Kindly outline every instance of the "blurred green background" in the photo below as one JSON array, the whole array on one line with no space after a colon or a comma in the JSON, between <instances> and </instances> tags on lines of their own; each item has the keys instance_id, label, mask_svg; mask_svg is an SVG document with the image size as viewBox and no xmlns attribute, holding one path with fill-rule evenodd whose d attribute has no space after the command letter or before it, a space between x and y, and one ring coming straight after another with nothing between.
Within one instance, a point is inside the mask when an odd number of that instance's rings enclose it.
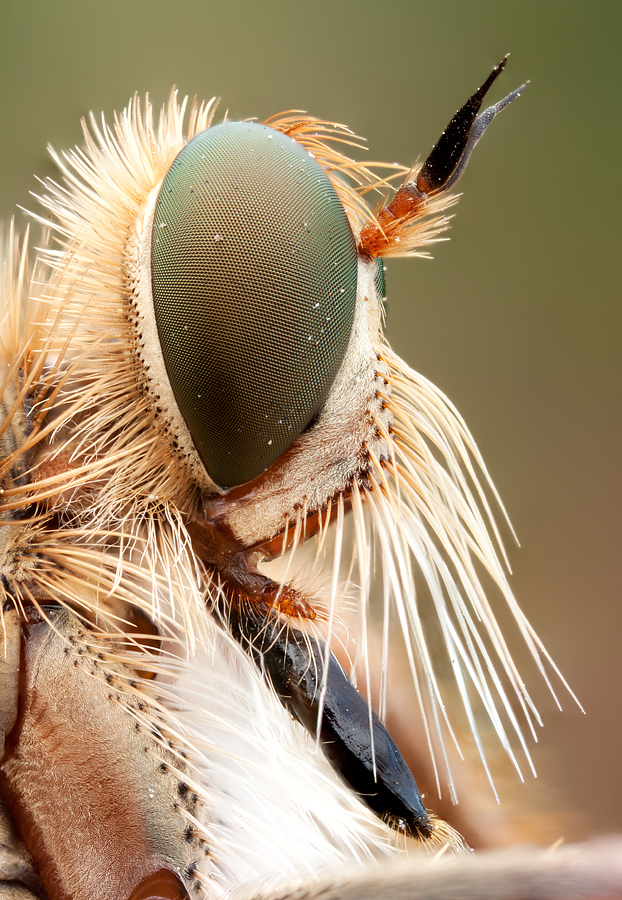
<instances>
[{"instance_id":1,"label":"blurred green background","mask_svg":"<svg viewBox=\"0 0 622 900\"><path fill-rule=\"evenodd\" d=\"M570 810L563 832L570 839L622 828L620 761L622 754L621 570L620 279L620 120L622 5L614 2L422 2L418 0L206 3L187 0L108 0L102 3L39 0L3 1L0 7L1 120L0 213L7 218L37 188L34 176L54 173L44 150L48 141L60 150L80 141L80 116L122 108L134 91L149 92L156 105L166 99L172 85L204 99L218 93L234 118L259 117L295 107L348 124L367 139L371 158L406 163L427 152L451 116L508 50L513 54L492 101L531 78L527 93L496 121L478 149L460 186L464 192L448 243L437 246L434 261L397 261L388 263L388 336L398 352L451 396L473 431L521 540L522 550L510 546L515 591L523 607L588 712L584 717L563 694L564 714L558 713L534 674L531 683L547 723L534 753L540 778L523 789L535 816L550 802Z\"/></svg>"}]
</instances>

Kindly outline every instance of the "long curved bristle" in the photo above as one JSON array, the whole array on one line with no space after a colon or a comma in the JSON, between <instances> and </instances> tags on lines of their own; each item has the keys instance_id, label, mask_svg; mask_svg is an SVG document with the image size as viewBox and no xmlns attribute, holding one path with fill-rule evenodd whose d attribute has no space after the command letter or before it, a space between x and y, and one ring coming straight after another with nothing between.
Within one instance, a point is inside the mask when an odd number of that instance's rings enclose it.
<instances>
[{"instance_id":1,"label":"long curved bristle","mask_svg":"<svg viewBox=\"0 0 622 900\"><path fill-rule=\"evenodd\" d=\"M451 694L457 690L466 722L496 797L493 775L487 761L485 742L480 734L484 714L522 779L519 749L529 769L534 770L526 735L535 738L541 719L502 633L490 595L494 590L509 609L535 663L556 699L549 673L554 674L570 690L516 602L507 579L507 560L492 504L507 518L470 431L451 403L428 380L414 372L384 344L378 350L387 384L385 401L393 422L385 434L391 455L382 461L371 454L366 486L352 485L351 504L354 534L348 572L357 571L358 579L356 614L345 617L352 644L361 656L366 695L372 696L368 637L369 617L382 618L380 659L374 667L382 673L378 695L381 715L386 703L390 635L394 618L401 633L435 769L438 791L445 780L456 798L446 746L447 739L461 755L458 738L449 711ZM337 584L338 557L335 553L329 603L344 610ZM380 576L384 600L374 612L371 602ZM330 526L336 531L335 546L339 547L343 522ZM342 587L352 576L341 573ZM374 577L372 558L380 572ZM444 772L437 769L442 759Z\"/></svg>"}]
</instances>

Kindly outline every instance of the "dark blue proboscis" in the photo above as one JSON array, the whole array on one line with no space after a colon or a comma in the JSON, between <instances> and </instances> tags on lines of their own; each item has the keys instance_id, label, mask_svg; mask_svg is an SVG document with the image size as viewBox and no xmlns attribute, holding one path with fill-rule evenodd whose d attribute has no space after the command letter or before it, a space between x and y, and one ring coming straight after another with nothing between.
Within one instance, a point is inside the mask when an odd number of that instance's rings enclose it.
<instances>
[{"instance_id":1,"label":"dark blue proboscis","mask_svg":"<svg viewBox=\"0 0 622 900\"><path fill-rule=\"evenodd\" d=\"M333 655L329 653L319 738L323 751L333 766L350 786L372 810L418 838L430 838L433 827L414 778L394 741L375 713L370 714L367 701L360 695ZM232 609L228 627L257 663L287 709L312 735L317 736L318 717L325 670L326 649L323 643L283 622L274 612L260 604L248 604L243 611Z\"/></svg>"}]
</instances>

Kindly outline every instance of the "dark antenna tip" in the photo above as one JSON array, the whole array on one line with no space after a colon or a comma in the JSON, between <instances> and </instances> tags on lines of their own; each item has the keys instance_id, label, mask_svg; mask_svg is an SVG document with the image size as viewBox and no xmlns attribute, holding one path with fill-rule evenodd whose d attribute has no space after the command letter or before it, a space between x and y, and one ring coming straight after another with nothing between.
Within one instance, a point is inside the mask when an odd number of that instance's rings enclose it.
<instances>
[{"instance_id":1,"label":"dark antenna tip","mask_svg":"<svg viewBox=\"0 0 622 900\"><path fill-rule=\"evenodd\" d=\"M501 101L479 114L484 97L505 67L509 57L507 53L494 68L480 88L474 93L454 116L421 168L417 178L416 187L422 194L429 194L435 191L446 190L455 184L464 170L473 149L496 114L502 110L521 94L528 82L524 84Z\"/></svg>"}]
</instances>

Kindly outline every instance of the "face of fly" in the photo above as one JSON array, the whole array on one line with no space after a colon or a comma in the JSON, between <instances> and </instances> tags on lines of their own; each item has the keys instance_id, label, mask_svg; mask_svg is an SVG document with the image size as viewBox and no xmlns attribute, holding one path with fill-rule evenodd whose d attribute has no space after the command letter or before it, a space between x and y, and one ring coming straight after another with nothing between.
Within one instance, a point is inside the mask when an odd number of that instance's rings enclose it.
<instances>
[{"instance_id":1,"label":"face of fly","mask_svg":"<svg viewBox=\"0 0 622 900\"><path fill-rule=\"evenodd\" d=\"M67 534L118 547L104 559L111 595L123 581L130 603L163 630L180 622L191 633L198 606L208 604L263 666L279 639L264 641L274 622L307 625L327 642L291 640L293 681L313 663L316 683L292 701L292 679L272 670L271 681L299 719L310 705L319 724L332 689L338 707L342 691L328 666L333 621L340 611L340 559L350 552L360 611L351 638L365 660L367 611L372 587L372 549L381 563L385 602L399 620L428 733L437 731L437 749L452 734L413 579L421 571L451 671L480 749L470 697L477 695L516 766L512 736L529 756L511 701L516 697L529 725L537 716L486 598L478 566L498 585L541 668L543 649L513 600L502 563L503 553L487 497L493 490L475 445L460 415L442 394L393 353L382 337L385 257L420 255L447 227L446 210L456 199L450 194L489 123L525 86L481 112L483 98L506 64L504 59L454 117L423 164L411 168L367 166L348 156L361 142L344 126L293 112L256 122L215 122L215 102L186 109L173 94L156 127L151 108L134 99L112 127L91 119L83 149L55 157L66 184L46 183L43 220L56 236L39 254L45 286L16 360L15 404L33 411L18 450L7 455L3 470L13 473L3 508L18 509L26 497L45 511L48 547L50 523L61 524L41 595L93 613L83 589L93 563L78 560ZM316 533L321 547L329 526L333 536L329 603L261 573L259 564ZM415 796L414 829L425 833L425 812ZM144 577L144 558L154 559L147 584L125 586ZM352 513L352 546L346 547L345 516ZM161 600L161 592L175 583L175 602ZM22 485L17 469L26 458L30 475ZM368 736L369 771L377 772ZM34 587L24 603L38 600ZM349 762L344 775L356 779Z\"/></svg>"}]
</instances>

